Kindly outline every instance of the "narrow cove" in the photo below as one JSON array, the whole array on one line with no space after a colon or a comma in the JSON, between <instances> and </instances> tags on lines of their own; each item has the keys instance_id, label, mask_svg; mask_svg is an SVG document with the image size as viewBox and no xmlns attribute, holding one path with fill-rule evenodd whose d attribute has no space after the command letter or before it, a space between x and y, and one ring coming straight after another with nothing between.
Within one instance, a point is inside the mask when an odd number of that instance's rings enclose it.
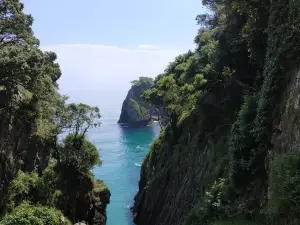
<instances>
[{"instance_id":1,"label":"narrow cove","mask_svg":"<svg viewBox=\"0 0 300 225\"><path fill-rule=\"evenodd\" d=\"M129 209L133 204L133 200L138 188L138 184L140 172L140 166L142 161L149 150L149 147L153 140L159 135L160 127L158 123L154 123L150 126L141 128L132 128L120 127L117 123L120 111L118 107L112 107L114 108L103 110L108 112L103 115L101 127L97 130L90 133L89 138L97 147L100 151L101 158L103 161L103 166L94 168L95 178L104 180L111 192L111 198L107 210L107 225L133 225L132 216Z\"/></svg>"}]
</instances>

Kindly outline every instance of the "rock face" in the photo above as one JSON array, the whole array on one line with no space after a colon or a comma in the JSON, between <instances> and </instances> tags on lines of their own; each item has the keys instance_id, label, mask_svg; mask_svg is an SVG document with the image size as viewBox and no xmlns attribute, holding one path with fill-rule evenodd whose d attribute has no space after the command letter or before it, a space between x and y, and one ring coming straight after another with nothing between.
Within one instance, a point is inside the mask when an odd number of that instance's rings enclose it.
<instances>
[{"instance_id":1,"label":"rock face","mask_svg":"<svg viewBox=\"0 0 300 225\"><path fill-rule=\"evenodd\" d=\"M89 225L105 225L107 220L106 211L107 204L109 204L110 200L111 193L110 193L109 189L105 188L104 190L98 193L96 193L96 198L98 199L94 204L90 211L89 216Z\"/></svg>"},{"instance_id":2,"label":"rock face","mask_svg":"<svg viewBox=\"0 0 300 225\"><path fill-rule=\"evenodd\" d=\"M213 141L208 139L199 143L199 140L193 140L197 133L196 129L201 123L200 118L194 120L189 122L194 125L195 129L186 127L181 128L181 133L172 135L168 126L165 132L158 140L154 142L152 148L143 163L141 170L139 186L139 190L135 198L135 203L131 210L134 217L134 222L138 225L181 225L193 206L204 194L207 184L212 184L218 175L215 173L217 165L218 157L223 150L226 142L226 135L229 131L229 127L223 127L218 130ZM300 71L295 69L285 75L284 89L280 97L280 104L279 115L273 122L275 128L272 138L272 147L268 152L268 160L266 160L266 164L275 156L288 151L292 151L299 152L300 142L300 125L299 121L300 109ZM183 139L186 146L182 147L178 142L182 144Z\"/></svg>"},{"instance_id":3,"label":"rock face","mask_svg":"<svg viewBox=\"0 0 300 225\"><path fill-rule=\"evenodd\" d=\"M300 147L300 122L299 118L300 108L300 70L294 69L289 72L285 77L285 89L281 95L279 115L278 121L275 121L275 130L272 137L273 151L269 152L276 154L281 152L292 151L299 151Z\"/></svg>"},{"instance_id":4,"label":"rock face","mask_svg":"<svg viewBox=\"0 0 300 225\"><path fill-rule=\"evenodd\" d=\"M169 127L166 127L165 136L160 142L165 146L158 146L154 142L154 151L145 158L141 170L139 186L139 190L135 198L135 203L133 208L131 209L134 217L134 222L138 225L182 225L185 217L188 214L192 207L204 193L204 184L210 183L215 178L210 171L214 171L215 164L210 163L208 159L212 158L216 155L217 149L212 146L208 143L203 143L203 149L197 148L196 140L187 140L187 148L181 147L178 143L178 138L182 139L189 135L187 131L181 134L179 138L172 137ZM173 147L166 147L167 143L174 143ZM196 131L191 131L190 136L195 136Z\"/></svg>"},{"instance_id":5,"label":"rock face","mask_svg":"<svg viewBox=\"0 0 300 225\"><path fill-rule=\"evenodd\" d=\"M133 80L131 89L129 90L126 98L123 103L120 118L118 122L118 123L122 124L126 124L131 127L135 127L146 126L151 122L151 118L153 111L153 109L148 105L141 100L141 96L145 90L151 88L153 85L153 80L152 78L140 77L138 81L134 81Z\"/></svg>"}]
</instances>

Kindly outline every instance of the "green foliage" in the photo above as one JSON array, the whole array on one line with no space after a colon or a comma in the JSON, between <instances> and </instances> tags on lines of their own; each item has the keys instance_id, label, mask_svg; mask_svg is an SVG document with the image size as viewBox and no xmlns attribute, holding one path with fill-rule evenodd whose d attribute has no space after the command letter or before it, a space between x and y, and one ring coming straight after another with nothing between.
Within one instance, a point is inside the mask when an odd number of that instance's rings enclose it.
<instances>
[{"instance_id":1,"label":"green foliage","mask_svg":"<svg viewBox=\"0 0 300 225\"><path fill-rule=\"evenodd\" d=\"M252 132L254 128L253 120L255 119L257 106L256 101L256 97L247 95L244 98L244 102L239 112L238 117L235 123L232 128L231 133L230 147L231 159L231 167L230 176L232 184L237 188L245 188L250 180L251 180L253 165L255 162L257 156L254 150L256 147L255 139Z\"/></svg>"},{"instance_id":2,"label":"green foliage","mask_svg":"<svg viewBox=\"0 0 300 225\"><path fill-rule=\"evenodd\" d=\"M39 179L38 174L34 172L34 173L30 174L19 171L14 180L11 182L7 196L7 200L3 202L6 204L6 211L11 211L23 201L26 200L31 200L32 198L32 191L37 187L38 179Z\"/></svg>"},{"instance_id":3,"label":"green foliage","mask_svg":"<svg viewBox=\"0 0 300 225\"><path fill-rule=\"evenodd\" d=\"M87 132L90 128L94 128L100 126L100 120L101 116L100 111L98 107L94 107L84 104L76 104L72 104L64 105L58 112L58 116L57 118L59 122L61 132L67 132L65 131L71 132L76 136L78 135L85 136Z\"/></svg>"},{"instance_id":4,"label":"green foliage","mask_svg":"<svg viewBox=\"0 0 300 225\"><path fill-rule=\"evenodd\" d=\"M138 102L131 98L129 101L129 105L143 118L145 118L148 114L148 110L143 106L138 103Z\"/></svg>"},{"instance_id":5,"label":"green foliage","mask_svg":"<svg viewBox=\"0 0 300 225\"><path fill-rule=\"evenodd\" d=\"M285 153L278 156L272 161L270 168L269 188L270 192L268 205L267 207L269 216L272 224L276 224L295 225L300 223L300 215L299 217L300 209L299 199L300 193L300 153Z\"/></svg>"},{"instance_id":6,"label":"green foliage","mask_svg":"<svg viewBox=\"0 0 300 225\"><path fill-rule=\"evenodd\" d=\"M64 218L61 212L54 208L44 207L46 206L32 205L28 204L30 203L25 202L19 206L10 214L5 216L0 222L1 225L56 225L71 225L70 221L67 220L69 219Z\"/></svg>"},{"instance_id":7,"label":"green foliage","mask_svg":"<svg viewBox=\"0 0 300 225\"><path fill-rule=\"evenodd\" d=\"M252 100L251 107L244 106L234 127L231 136L231 148L233 155L231 163L232 167L232 183L240 197L244 198L243 209L253 215L261 213L261 208L266 204L267 200L266 194L268 186L267 182L268 174L265 164L268 152L272 147L271 141L273 133L274 121L278 116L278 112L284 75L297 64L299 63L299 54L290 44L299 46L300 40L292 38L298 36L298 30L289 29L290 26L296 26L298 20L299 14L298 10L292 10L298 7L299 1L272 1L270 5L269 21L265 16L260 15L265 21L261 20L255 21L249 17L248 23L244 27L242 32L245 38L249 40L249 44L255 42L260 38L257 36L263 32L261 25L265 25L265 30L268 36L268 48L266 48L265 61L260 56L255 66L264 62L263 77L263 82L259 91L256 92L256 100ZM257 44L251 50L250 60L253 60L259 52ZM243 8L244 6L236 3L235 10L246 12L250 9ZM257 10L264 10L265 5L257 6ZM253 4L248 13L252 13L257 14L258 11L253 12Z\"/></svg>"},{"instance_id":8,"label":"green foliage","mask_svg":"<svg viewBox=\"0 0 300 225\"><path fill-rule=\"evenodd\" d=\"M143 167L148 169L147 182L154 182L158 174L163 174L170 166L176 166L178 162L182 162L181 158L185 153L189 156L207 151L205 161L213 163L213 167L220 168L226 161L228 165L217 176L226 177L229 186L223 190L220 199L216 193L209 196L209 192L202 196L200 203L195 206L187 220L187 224L210 224L221 219L220 224L248 224L247 220L235 218L240 215L251 218L265 219L264 210L268 200L267 195L268 187L273 187L268 182L268 169L266 165L269 152L274 147L271 143L274 125L280 117L278 113L282 92L283 78L288 71L297 67L300 57L297 48L300 44L299 25L299 7L300 1L279 0L271 1L267 0L231 1L206 0L202 3L209 8L211 13L197 16L197 21L201 27L195 39L197 47L194 52L190 51L177 57L169 64L164 73L159 75L154 82L154 86L143 94L143 99L153 105L164 108L170 118L167 132L161 135L161 138L154 141L150 151L145 160ZM286 206L287 212L291 213L287 221L295 222L298 218L295 211ZM199 165L204 168L201 172L201 179L207 176L214 177L214 173L208 170L204 165ZM200 186L200 190L211 190L207 183L203 182L193 185ZM283 189L292 195L287 194L288 199L296 198L299 193ZM231 127L230 133L216 132L226 126ZM223 147L217 145L222 136L227 140ZM272 218L280 224L284 224L282 219L277 219L277 215L273 212ZM298 189L290 183L280 182L289 187ZM292 172L291 182L298 179ZM215 155L211 152L217 147L218 151ZM189 144L193 140L198 140L193 143L193 149ZM224 147L229 145L229 151ZM186 170L192 170L192 166ZM220 200L220 205L216 199ZM283 191L280 195L284 196Z\"/></svg>"},{"instance_id":9,"label":"green foliage","mask_svg":"<svg viewBox=\"0 0 300 225\"><path fill-rule=\"evenodd\" d=\"M211 224L212 221L219 220L225 218L226 218L226 214L228 210L225 205L224 202L224 198L226 194L226 183L225 179L220 179L214 183L208 191L206 191L204 196L198 204L197 203L186 218L184 224L185 225L197 225L201 224L205 225L207 224Z\"/></svg>"},{"instance_id":10,"label":"green foliage","mask_svg":"<svg viewBox=\"0 0 300 225\"><path fill-rule=\"evenodd\" d=\"M62 164L76 168L80 171L86 173L94 166L97 165L101 166L101 161L99 157L99 153L96 147L91 142L87 140L83 137L77 135L77 136L73 134L70 134L66 136L66 137L63 141L63 145L61 148L59 155L59 160L60 158L59 164Z\"/></svg>"},{"instance_id":11,"label":"green foliage","mask_svg":"<svg viewBox=\"0 0 300 225\"><path fill-rule=\"evenodd\" d=\"M0 2L0 46L11 44L15 44L19 43L21 44L25 43L34 44L38 44L38 40L33 37L33 33L31 28L33 21L32 15L26 15L22 12L24 7L22 3L18 0L4 0Z\"/></svg>"},{"instance_id":12,"label":"green foliage","mask_svg":"<svg viewBox=\"0 0 300 225\"><path fill-rule=\"evenodd\" d=\"M37 185L35 189L37 190L38 194L38 195L37 199L39 203L49 206L56 206L59 199L62 193L60 192L62 191L57 188L57 184L60 180L58 174L55 170L56 170L57 164L56 160L52 159L50 159L48 166L45 168L37 181Z\"/></svg>"},{"instance_id":13,"label":"green foliage","mask_svg":"<svg viewBox=\"0 0 300 225\"><path fill-rule=\"evenodd\" d=\"M90 172L93 166L101 164L98 151L94 145L85 138L88 131L92 128L100 125L100 112L98 108L82 104L66 104L67 97L58 94L58 86L57 82L61 75L60 67L56 61L58 56L52 52L43 52L39 47L39 42L34 36L31 28L33 21L32 16L23 13L23 4L18 0L0 0L0 7L0 119L2 123L0 127L0 181L1 185L0 192L0 215L10 211L12 213L5 217L3 224L63 224L60 220L61 213L50 207L56 207L62 209L67 216L74 220L76 211L78 220L87 220L86 215L95 200L93 195L94 179ZM59 136L64 132L69 133L62 143L57 141ZM142 78L141 82L150 82L150 80ZM29 201L37 206L27 204L23 201ZM80 214L79 209L86 212Z\"/></svg>"},{"instance_id":14,"label":"green foliage","mask_svg":"<svg viewBox=\"0 0 300 225\"><path fill-rule=\"evenodd\" d=\"M22 171L20 169L15 178L11 181L6 197L2 200L5 207L5 211L13 211L15 207L24 201L29 201L39 203L45 205L51 206L55 206L57 202L61 192L57 188L57 183L59 179L58 175L55 171L56 164L55 160L51 159L48 166L47 166L40 176L36 171L29 173L25 173Z\"/></svg>"},{"instance_id":15,"label":"green foliage","mask_svg":"<svg viewBox=\"0 0 300 225\"><path fill-rule=\"evenodd\" d=\"M144 86L149 87L153 86L154 82L152 78L146 77L139 77L139 80L135 80L131 82L132 86L133 87Z\"/></svg>"},{"instance_id":16,"label":"green foliage","mask_svg":"<svg viewBox=\"0 0 300 225\"><path fill-rule=\"evenodd\" d=\"M86 214L90 209L90 206L95 202L94 189L95 187L99 189L99 182L95 183L94 178L91 173L92 168L97 165L100 166L101 162L97 148L82 135L68 134L64 139L61 145L58 147L56 155L58 160L55 170L59 178L58 183L58 187L61 192L60 199L61 205L59 206L63 211L73 222L77 220L87 220ZM78 211L84 211L85 213L78 213Z\"/></svg>"},{"instance_id":17,"label":"green foliage","mask_svg":"<svg viewBox=\"0 0 300 225\"><path fill-rule=\"evenodd\" d=\"M94 192L98 192L99 193L106 189L107 189L107 185L105 184L103 180L96 180L94 186Z\"/></svg>"}]
</instances>

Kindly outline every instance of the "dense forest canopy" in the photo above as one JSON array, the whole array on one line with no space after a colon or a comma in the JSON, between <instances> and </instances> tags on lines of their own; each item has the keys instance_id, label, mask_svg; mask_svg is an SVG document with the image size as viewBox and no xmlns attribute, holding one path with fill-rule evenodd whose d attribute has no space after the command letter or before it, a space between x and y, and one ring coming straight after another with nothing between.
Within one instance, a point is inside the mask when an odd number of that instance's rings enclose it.
<instances>
[{"instance_id":1,"label":"dense forest canopy","mask_svg":"<svg viewBox=\"0 0 300 225\"><path fill-rule=\"evenodd\" d=\"M99 181L95 181L91 169L96 165L101 165L98 151L94 145L85 138L89 128L99 126L100 112L98 108L82 104L66 104L67 97L59 94L57 82L61 75L60 67L56 61L57 57L54 52L43 52L39 47L39 41L33 34L32 29L33 17L23 13L23 4L18 0L0 0L0 136L0 217L4 217L0 224L6 225L11 224L51 224L55 225L70 224L69 220L73 222L82 221L91 221L91 207L97 200L97 194L105 189L105 185L99 185ZM66 137L60 142L57 137L63 133L67 133ZM66 216L63 222L62 215Z\"/></svg>"}]
</instances>

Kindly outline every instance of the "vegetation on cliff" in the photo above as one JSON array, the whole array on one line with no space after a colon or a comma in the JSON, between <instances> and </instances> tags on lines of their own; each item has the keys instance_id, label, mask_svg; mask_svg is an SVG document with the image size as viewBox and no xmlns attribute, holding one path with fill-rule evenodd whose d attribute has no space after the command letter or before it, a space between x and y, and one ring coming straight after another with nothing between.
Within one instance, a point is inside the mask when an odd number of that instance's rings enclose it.
<instances>
[{"instance_id":1,"label":"vegetation on cliff","mask_svg":"<svg viewBox=\"0 0 300 225\"><path fill-rule=\"evenodd\" d=\"M96 207L101 192L105 191L109 198L109 191L105 188L99 188L99 182L95 181L91 170L93 166L101 164L98 151L94 145L85 138L89 129L99 125L100 113L98 108L82 104L66 104L67 97L59 95L57 81L61 75L60 67L56 62L56 54L52 52L44 52L39 49L39 42L34 36L31 28L33 21L32 16L23 14L23 4L16 0L0 0L0 142L0 219L0 224L6 225L11 224L70 224L70 222L85 221L93 224ZM57 138L61 135L65 136L62 141Z\"/></svg>"},{"instance_id":2,"label":"vegetation on cliff","mask_svg":"<svg viewBox=\"0 0 300 225\"><path fill-rule=\"evenodd\" d=\"M151 106L142 101L141 96L142 95L144 91L149 89L154 85L153 80L152 78L144 77L140 77L139 80L135 80L131 82L132 85L123 103L120 118L118 122L119 123L125 123L129 125L130 126L143 126L147 125L151 121L151 117L152 113L155 113Z\"/></svg>"},{"instance_id":3,"label":"vegetation on cliff","mask_svg":"<svg viewBox=\"0 0 300 225\"><path fill-rule=\"evenodd\" d=\"M276 127L282 116L281 105L285 105L286 100L282 94L288 80L292 79L288 72L299 67L300 23L300 1L282 0L251 0L247 1L225 0L203 0L203 4L208 8L210 13L196 16L198 23L201 27L195 39L196 49L179 56L166 68L165 72L157 77L152 88L144 93L143 98L153 105L164 107L170 119L169 123L160 136L152 145L149 153L143 162L139 192L136 197L133 209L136 225L155 225L242 224L299 224L298 191L298 154L283 153L291 151L282 147L274 149L273 134L285 132Z\"/></svg>"}]
</instances>

